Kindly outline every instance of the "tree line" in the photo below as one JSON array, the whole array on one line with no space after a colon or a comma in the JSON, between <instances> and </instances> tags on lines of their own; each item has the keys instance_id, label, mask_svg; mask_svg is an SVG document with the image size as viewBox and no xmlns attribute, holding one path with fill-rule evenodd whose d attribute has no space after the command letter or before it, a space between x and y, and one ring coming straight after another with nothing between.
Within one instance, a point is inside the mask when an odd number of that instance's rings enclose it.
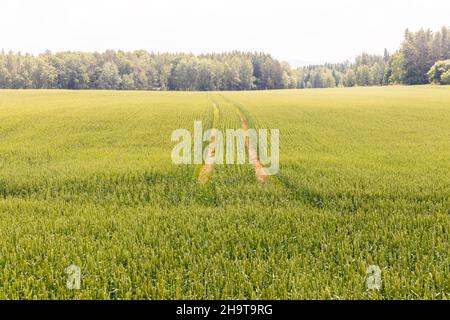
<instances>
[{"instance_id":1,"label":"tree line","mask_svg":"<svg viewBox=\"0 0 450 320\"><path fill-rule=\"evenodd\" d=\"M196 55L190 54L156 54L141 50L132 52L114 51L110 50L102 53L66 52L54 53L46 52L37 56L11 52L0 52L0 88L23 89L31 88L60 89L107 89L130 90L237 90L274 89L296 86L290 84L289 76L292 72L288 64L282 63L266 54L234 52L219 54Z\"/></svg>"},{"instance_id":2,"label":"tree line","mask_svg":"<svg viewBox=\"0 0 450 320\"><path fill-rule=\"evenodd\" d=\"M346 87L361 86L374 86L398 84L412 85L433 83L444 84L450 84L450 28L443 27L440 31L436 32L429 30L420 30L416 32L405 31L404 40L399 49L391 55L385 48L383 55L372 55L365 53L357 57L353 63L348 62L304 67L297 70L299 88L318 88L342 86Z\"/></svg>"},{"instance_id":3,"label":"tree line","mask_svg":"<svg viewBox=\"0 0 450 320\"><path fill-rule=\"evenodd\" d=\"M450 84L450 28L443 27L440 31L422 30L413 33L406 29L404 40L399 50L391 55L385 50L383 56L363 53L352 62L307 66L294 69L286 62L281 62L266 53L245 53L236 51L227 53L198 55L181 53L153 53L142 50L130 52L108 50L102 53L68 52L53 53L49 51L37 56L12 52L0 52L0 89L90 89L123 90L264 90L272 89L371 86L398 84L408 85L432 83Z\"/></svg>"}]
</instances>

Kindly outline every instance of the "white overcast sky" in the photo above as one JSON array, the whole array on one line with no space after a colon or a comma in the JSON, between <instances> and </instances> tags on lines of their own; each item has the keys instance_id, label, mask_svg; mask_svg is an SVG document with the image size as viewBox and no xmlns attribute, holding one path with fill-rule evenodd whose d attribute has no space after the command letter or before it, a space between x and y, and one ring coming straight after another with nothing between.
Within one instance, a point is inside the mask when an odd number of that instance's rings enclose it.
<instances>
[{"instance_id":1,"label":"white overcast sky","mask_svg":"<svg viewBox=\"0 0 450 320\"><path fill-rule=\"evenodd\" d=\"M450 0L291 0L156 0L0 0L0 49L38 54L48 49L54 51L70 50L75 51L102 51L109 49L133 50L138 49L160 52L189 52L198 53L236 50L251 51L264 51L279 59L295 62L311 63L336 62L351 59L360 52L381 53L385 47L392 51L398 48L406 28L413 30L424 28L438 29L445 25L450 26Z\"/></svg>"}]
</instances>

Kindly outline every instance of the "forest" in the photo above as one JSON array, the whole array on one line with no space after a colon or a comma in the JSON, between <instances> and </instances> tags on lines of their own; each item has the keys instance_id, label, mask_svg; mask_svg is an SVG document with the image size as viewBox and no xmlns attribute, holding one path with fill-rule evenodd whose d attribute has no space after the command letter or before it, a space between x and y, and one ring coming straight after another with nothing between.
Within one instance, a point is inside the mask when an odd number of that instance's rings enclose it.
<instances>
[{"instance_id":1,"label":"forest","mask_svg":"<svg viewBox=\"0 0 450 320\"><path fill-rule=\"evenodd\" d=\"M282 62L265 53L247 53L236 51L232 52L195 55L184 53L156 53L140 50L129 52L109 50L103 53L69 52L46 52L36 56L17 52L0 52L0 89L92 89L115 90L172 90L195 91L230 90L254 90L318 88L365 86L378 86L398 84L411 85L432 83L441 84L450 84L450 28L444 27L440 31L422 30L415 32L405 31L404 40L398 50L391 54L385 49L382 55L364 53L355 58L353 62L332 63L293 68L286 62Z\"/></svg>"}]
</instances>

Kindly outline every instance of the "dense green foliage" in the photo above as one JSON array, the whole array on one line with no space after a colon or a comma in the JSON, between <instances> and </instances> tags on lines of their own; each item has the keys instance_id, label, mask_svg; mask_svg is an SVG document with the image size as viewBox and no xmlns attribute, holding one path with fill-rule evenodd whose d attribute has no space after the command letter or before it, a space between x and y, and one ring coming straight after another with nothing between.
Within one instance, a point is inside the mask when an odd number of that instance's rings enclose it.
<instances>
[{"instance_id":1,"label":"dense green foliage","mask_svg":"<svg viewBox=\"0 0 450 320\"><path fill-rule=\"evenodd\" d=\"M439 61L435 63L428 73L429 80L431 83L442 84L450 84L450 60L445 60L443 61Z\"/></svg>"},{"instance_id":2,"label":"dense green foliage","mask_svg":"<svg viewBox=\"0 0 450 320\"><path fill-rule=\"evenodd\" d=\"M187 298L323 299L366 298L386 299L405 298L450 299L450 171L450 87L421 86L417 87L397 87L209 93L193 92L65 91L56 90L0 91L0 298L51 298L148 299ZM245 113L252 128L280 128L281 146L281 173L263 184L257 183L251 165L216 166L208 185L198 185L199 166L174 166L171 161L171 131L184 127L192 132L194 120L202 120L206 126L212 125L214 110L212 102L219 108L219 129L241 127L236 107ZM365 285L367 266L377 264L382 270L382 291L367 291ZM80 265L82 274L81 290L67 290L65 268L72 264Z\"/></svg>"},{"instance_id":3,"label":"dense green foliage","mask_svg":"<svg viewBox=\"0 0 450 320\"><path fill-rule=\"evenodd\" d=\"M324 88L343 87L366 86L379 86L387 84L385 78L385 70L390 58L387 50L384 56L372 55L364 53L356 58L353 63L348 62L342 63L311 66L304 67L297 70L298 78L298 84L299 88Z\"/></svg>"},{"instance_id":4,"label":"dense green foliage","mask_svg":"<svg viewBox=\"0 0 450 320\"><path fill-rule=\"evenodd\" d=\"M429 30L414 32L405 31L405 39L398 51L391 55L385 50L384 55L372 55L364 53L356 58L354 62L310 66L292 69L288 63L278 61L267 54L234 52L219 54L194 55L190 54L162 54L150 53L142 50L133 52L113 51L97 53L63 52L54 54L47 52L36 57L17 53L0 53L0 88L16 89L22 88L98 89L139 90L174 90L197 91L305 88L322 88L364 86L376 86L392 84L429 84L429 72L433 64L441 60L450 59L450 29L443 27L441 31L433 33Z\"/></svg>"},{"instance_id":5,"label":"dense green foliage","mask_svg":"<svg viewBox=\"0 0 450 320\"><path fill-rule=\"evenodd\" d=\"M144 51L126 52L107 51L103 53L62 52L54 54L47 52L36 57L29 55L10 53L0 53L0 88L48 88L71 89L110 89L133 90L235 90L272 89L288 87L295 87L290 78L290 67L265 54L236 52L221 54L212 54L196 56L191 54L155 54Z\"/></svg>"},{"instance_id":6,"label":"dense green foliage","mask_svg":"<svg viewBox=\"0 0 450 320\"><path fill-rule=\"evenodd\" d=\"M384 55L375 55L363 54L357 57L353 63L348 62L337 64L328 64L316 66L310 66L299 69L299 75L298 86L301 88L317 88L343 86L347 87L360 86L376 86L394 84L404 84L409 85L429 83L429 72L434 63L443 60L450 59L450 28L443 27L441 31L433 33L431 30L420 30L417 32L406 31L404 41L398 51L391 55L385 50ZM440 81L431 81L435 83L440 83Z\"/></svg>"},{"instance_id":7,"label":"dense green foliage","mask_svg":"<svg viewBox=\"0 0 450 320\"><path fill-rule=\"evenodd\" d=\"M402 83L407 84L421 84L428 83L428 78L427 73L436 61L450 59L450 29L442 28L442 31L434 34L429 30L420 30L419 32L413 33L406 31L403 45L398 54L400 55L403 62L403 72L401 76Z\"/></svg>"}]
</instances>

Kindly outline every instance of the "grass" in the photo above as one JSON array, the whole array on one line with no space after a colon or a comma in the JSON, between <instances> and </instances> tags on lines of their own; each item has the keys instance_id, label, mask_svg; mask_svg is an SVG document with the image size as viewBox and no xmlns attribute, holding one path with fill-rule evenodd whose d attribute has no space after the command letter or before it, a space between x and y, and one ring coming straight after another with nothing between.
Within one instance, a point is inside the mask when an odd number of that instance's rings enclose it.
<instances>
[{"instance_id":1,"label":"grass","mask_svg":"<svg viewBox=\"0 0 450 320\"><path fill-rule=\"evenodd\" d=\"M62 299L67 298L96 299L235 299L450 299L450 87L419 86L288 91L200 93L164 92L40 91L0 91L0 299ZM280 129L281 147L280 174L263 183L257 183L252 166L216 165L208 183L202 186L197 180L200 166L176 166L171 163L171 131L184 127L192 132L194 120L202 120L205 126L212 126L214 111L212 100L219 108L219 129L239 128L241 124L236 109L244 113L251 127ZM82 290L67 290L65 268L72 264L80 265L82 274ZM382 287L380 291L366 291L367 267L374 264L381 267Z\"/></svg>"}]
</instances>

